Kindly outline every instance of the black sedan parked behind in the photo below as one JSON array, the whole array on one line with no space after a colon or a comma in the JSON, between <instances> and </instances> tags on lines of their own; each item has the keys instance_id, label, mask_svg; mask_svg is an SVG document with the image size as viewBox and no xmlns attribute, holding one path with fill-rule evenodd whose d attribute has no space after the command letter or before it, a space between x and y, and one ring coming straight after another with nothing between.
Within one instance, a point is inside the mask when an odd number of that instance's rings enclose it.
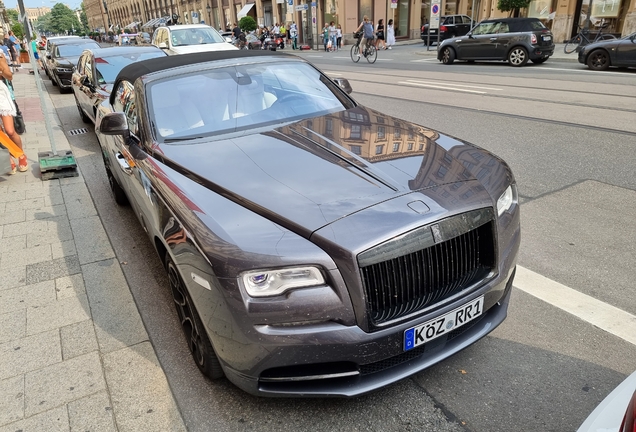
<instances>
[{"instance_id":1,"label":"black sedan parked behind","mask_svg":"<svg viewBox=\"0 0 636 432\"><path fill-rule=\"evenodd\" d=\"M86 49L91 49L100 48L99 44L93 41L89 41L82 39L77 39L77 42L60 44L55 44L51 46L51 51L46 60L48 64L49 76L54 86L58 86L60 93L67 91L71 91L72 79L72 75L80 55Z\"/></svg>"},{"instance_id":2,"label":"black sedan parked behind","mask_svg":"<svg viewBox=\"0 0 636 432\"><path fill-rule=\"evenodd\" d=\"M591 69L596 70L605 70L611 67L636 67L636 33L633 33L620 39L616 39L601 41L584 46L579 52L578 59L580 63L585 64Z\"/></svg>"},{"instance_id":3,"label":"black sedan parked behind","mask_svg":"<svg viewBox=\"0 0 636 432\"><path fill-rule=\"evenodd\" d=\"M465 36L444 40L438 47L438 59L445 64L451 64L456 60L499 60L508 61L511 66L523 66L530 60L534 63L544 63L553 53L555 48L552 34L538 18L501 18L484 20Z\"/></svg>"},{"instance_id":4,"label":"black sedan parked behind","mask_svg":"<svg viewBox=\"0 0 636 432\"><path fill-rule=\"evenodd\" d=\"M120 71L126 66L134 62L159 57L163 57L167 55L163 50L151 45L137 47L129 46L102 48L96 48L84 50L78 61L77 66L72 78L72 86L78 111L83 121L87 123L94 122L97 109L100 104L109 97L114 82Z\"/></svg>"},{"instance_id":5,"label":"black sedan parked behind","mask_svg":"<svg viewBox=\"0 0 636 432\"><path fill-rule=\"evenodd\" d=\"M425 369L478 341L506 318L520 240L519 208L514 177L507 163L481 148L360 105L347 94L349 83L342 79L333 81L300 57L262 51L236 50L182 55L136 62L121 70L110 97L97 112L96 130L108 177L118 203L129 201L166 268L177 312L196 364L207 377L228 379L251 394L274 396L355 396L377 389ZM389 144L378 138L380 133L393 137Z\"/></svg>"},{"instance_id":6,"label":"black sedan parked behind","mask_svg":"<svg viewBox=\"0 0 636 432\"><path fill-rule=\"evenodd\" d=\"M439 29L431 29L429 34L429 23L426 24L421 27L421 38L425 45L430 42L431 44L437 42L450 38L465 35L471 30L474 24L471 18L466 15L449 15L440 17Z\"/></svg>"}]
</instances>

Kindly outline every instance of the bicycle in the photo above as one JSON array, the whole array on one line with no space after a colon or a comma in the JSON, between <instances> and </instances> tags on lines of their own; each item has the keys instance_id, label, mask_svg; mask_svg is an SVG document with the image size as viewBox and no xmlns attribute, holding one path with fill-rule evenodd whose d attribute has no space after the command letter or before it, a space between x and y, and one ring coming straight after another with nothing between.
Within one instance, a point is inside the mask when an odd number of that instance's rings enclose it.
<instances>
[{"instance_id":1,"label":"bicycle","mask_svg":"<svg viewBox=\"0 0 636 432\"><path fill-rule=\"evenodd\" d=\"M600 40L606 40L617 39L614 35L607 33L602 33L602 30L608 27L610 23L602 23L594 39L590 40L588 37L590 30L581 26L578 34L565 43L564 51L566 54L570 54L574 52L578 52L585 46L589 44L594 43Z\"/></svg>"},{"instance_id":2,"label":"bicycle","mask_svg":"<svg viewBox=\"0 0 636 432\"><path fill-rule=\"evenodd\" d=\"M374 44L374 40L368 40L365 46L364 52L361 54L366 58L369 64L375 63L377 56L377 50ZM360 59L360 52L359 48L360 42L362 38L362 34L360 33L354 33L354 38L356 39L356 43L352 46L351 51L351 58L354 63L357 63Z\"/></svg>"}]
</instances>

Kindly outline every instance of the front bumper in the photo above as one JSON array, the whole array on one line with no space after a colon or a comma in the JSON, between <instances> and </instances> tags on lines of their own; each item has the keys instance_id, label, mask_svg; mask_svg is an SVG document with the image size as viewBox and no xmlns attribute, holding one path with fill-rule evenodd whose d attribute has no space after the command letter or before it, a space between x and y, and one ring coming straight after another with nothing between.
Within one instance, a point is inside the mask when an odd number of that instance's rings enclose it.
<instances>
[{"instance_id":1,"label":"front bumper","mask_svg":"<svg viewBox=\"0 0 636 432\"><path fill-rule=\"evenodd\" d=\"M396 326L371 333L365 332L357 326L348 326L332 323L298 327L297 331L289 327L260 326L256 330L258 334L253 343L265 349L254 359L251 370L238 370L231 367L224 361L222 352L218 352L228 379L243 390L254 395L277 397L349 397L362 395L400 380L427 368L473 344L496 328L506 317L514 276L514 268L519 242L514 242L507 267L507 271L473 292L442 310ZM451 332L409 351L404 351L404 331L410 328L484 295L484 315ZM243 354L250 357L254 345L243 346ZM277 367L282 364L294 366Z\"/></svg>"},{"instance_id":2,"label":"front bumper","mask_svg":"<svg viewBox=\"0 0 636 432\"><path fill-rule=\"evenodd\" d=\"M69 72L61 72L55 71L54 73L57 77L57 82L59 87L64 89L68 89L72 87L72 70Z\"/></svg>"}]
</instances>

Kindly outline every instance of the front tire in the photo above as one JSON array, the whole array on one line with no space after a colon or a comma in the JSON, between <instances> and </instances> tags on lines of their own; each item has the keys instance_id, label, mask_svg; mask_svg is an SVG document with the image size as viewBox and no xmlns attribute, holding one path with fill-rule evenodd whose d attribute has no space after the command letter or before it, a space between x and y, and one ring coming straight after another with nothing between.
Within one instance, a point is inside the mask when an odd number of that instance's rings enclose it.
<instances>
[{"instance_id":1,"label":"front tire","mask_svg":"<svg viewBox=\"0 0 636 432\"><path fill-rule=\"evenodd\" d=\"M112 193L115 201L119 206L125 206L129 204L128 199L124 191L121 187L108 166L105 166L106 171L109 184Z\"/></svg>"},{"instance_id":2,"label":"front tire","mask_svg":"<svg viewBox=\"0 0 636 432\"><path fill-rule=\"evenodd\" d=\"M76 105L79 112L81 118L84 123L88 123L87 124L92 122L90 118L85 114L80 105L78 99L77 101L77 97L75 97Z\"/></svg>"},{"instance_id":3,"label":"front tire","mask_svg":"<svg viewBox=\"0 0 636 432\"><path fill-rule=\"evenodd\" d=\"M442 54L441 61L443 64L450 65L453 63L456 57L455 55L455 51L451 48L447 47L443 49Z\"/></svg>"},{"instance_id":4,"label":"front tire","mask_svg":"<svg viewBox=\"0 0 636 432\"><path fill-rule=\"evenodd\" d=\"M511 66L516 67L520 67L526 65L529 59L527 50L524 48L519 46L513 48L508 55L508 61Z\"/></svg>"},{"instance_id":5,"label":"front tire","mask_svg":"<svg viewBox=\"0 0 636 432\"><path fill-rule=\"evenodd\" d=\"M177 268L168 252L166 252L165 265L173 298L182 327L187 340L188 346L196 365L203 374L211 379L223 378L224 374L221 365L216 355L198 314L193 304L186 287L179 273Z\"/></svg>"},{"instance_id":6,"label":"front tire","mask_svg":"<svg viewBox=\"0 0 636 432\"><path fill-rule=\"evenodd\" d=\"M610 65L610 59L609 55L606 51L601 49L596 50L591 52L588 56L587 61L587 65L590 69L599 71L603 71L608 69Z\"/></svg>"},{"instance_id":7,"label":"front tire","mask_svg":"<svg viewBox=\"0 0 636 432\"><path fill-rule=\"evenodd\" d=\"M351 60L355 63L359 62L360 58L360 56L359 45L353 45L350 52Z\"/></svg>"}]
</instances>

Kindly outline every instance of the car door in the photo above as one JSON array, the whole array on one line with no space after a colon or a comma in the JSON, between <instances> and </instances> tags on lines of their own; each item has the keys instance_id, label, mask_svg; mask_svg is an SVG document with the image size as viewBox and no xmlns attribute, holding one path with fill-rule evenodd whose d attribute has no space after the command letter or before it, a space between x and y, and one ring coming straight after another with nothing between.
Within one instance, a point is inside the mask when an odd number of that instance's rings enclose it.
<instances>
[{"instance_id":1,"label":"car door","mask_svg":"<svg viewBox=\"0 0 636 432\"><path fill-rule=\"evenodd\" d=\"M616 59L615 63L618 65L629 66L636 66L636 36L631 36L633 37L621 40L616 49L615 59Z\"/></svg>"},{"instance_id":2,"label":"car door","mask_svg":"<svg viewBox=\"0 0 636 432\"><path fill-rule=\"evenodd\" d=\"M458 15L457 17L456 15L455 21L456 35L461 36L466 35L471 29L471 21L470 17L462 15Z\"/></svg>"},{"instance_id":3,"label":"car door","mask_svg":"<svg viewBox=\"0 0 636 432\"><path fill-rule=\"evenodd\" d=\"M86 55L83 75L85 76L82 86L80 87L82 96L81 105L85 113L94 120L93 102L94 98L93 98L96 88L94 76L94 57L92 53L87 53Z\"/></svg>"},{"instance_id":4,"label":"car door","mask_svg":"<svg viewBox=\"0 0 636 432\"><path fill-rule=\"evenodd\" d=\"M495 46L497 38L492 32L498 22L492 21L479 23L472 32L470 36L463 36L461 43L457 43L458 49L458 59L487 59L495 57Z\"/></svg>"},{"instance_id":5,"label":"car door","mask_svg":"<svg viewBox=\"0 0 636 432\"><path fill-rule=\"evenodd\" d=\"M506 59L512 42L515 37L519 37L521 33L511 33L508 22L500 22L493 28L491 37L489 39L493 45L493 58L498 59Z\"/></svg>"},{"instance_id":6,"label":"car door","mask_svg":"<svg viewBox=\"0 0 636 432\"><path fill-rule=\"evenodd\" d=\"M83 108L85 104L85 95L83 91L83 78L85 75L85 68L87 53L83 53L79 58L76 70L73 76L73 89L77 102L78 106Z\"/></svg>"}]
</instances>

